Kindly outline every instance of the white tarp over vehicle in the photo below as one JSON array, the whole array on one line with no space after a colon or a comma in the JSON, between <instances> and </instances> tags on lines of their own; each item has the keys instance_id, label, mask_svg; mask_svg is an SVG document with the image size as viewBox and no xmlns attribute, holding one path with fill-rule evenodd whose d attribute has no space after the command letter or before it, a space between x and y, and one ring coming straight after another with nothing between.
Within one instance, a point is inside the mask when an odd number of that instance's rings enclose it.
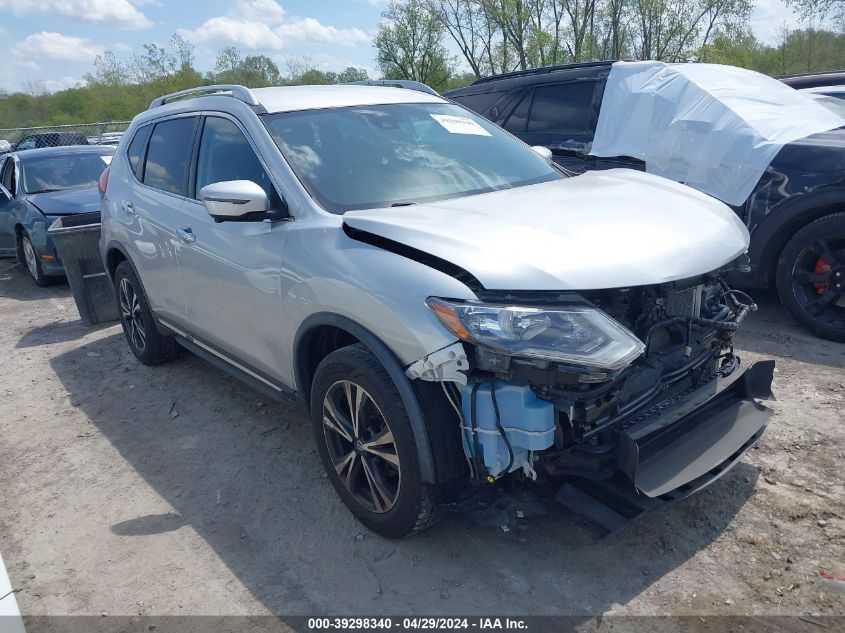
<instances>
[{"instance_id":1,"label":"white tarp over vehicle","mask_svg":"<svg viewBox=\"0 0 845 633\"><path fill-rule=\"evenodd\" d=\"M732 205L740 205L748 198L768 165L785 144L810 135L845 126L845 119L803 94L770 77L749 70L714 64L672 64L648 62L615 62L608 77L591 154L601 157L628 156L645 161L646 171L686 184Z\"/></svg>"}]
</instances>

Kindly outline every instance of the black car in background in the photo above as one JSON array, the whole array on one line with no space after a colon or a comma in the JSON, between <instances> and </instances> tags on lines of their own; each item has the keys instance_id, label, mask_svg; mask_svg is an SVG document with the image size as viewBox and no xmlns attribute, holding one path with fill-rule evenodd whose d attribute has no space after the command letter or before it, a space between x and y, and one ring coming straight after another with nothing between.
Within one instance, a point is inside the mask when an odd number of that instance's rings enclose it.
<instances>
[{"instance_id":1,"label":"black car in background","mask_svg":"<svg viewBox=\"0 0 845 633\"><path fill-rule=\"evenodd\" d=\"M845 342L845 130L841 127L787 143L769 163L753 191L743 203L730 205L746 224L751 236L750 269L737 274L736 282L747 287L775 287L783 304L800 323L823 338ZM549 148L554 161L571 172L622 167L646 170L646 162L628 156L598 157L590 154L607 81L615 61L602 61L525 70L486 78L445 95L508 130L529 145Z\"/></svg>"},{"instance_id":2,"label":"black car in background","mask_svg":"<svg viewBox=\"0 0 845 633\"><path fill-rule=\"evenodd\" d=\"M89 145L89 141L85 135L78 132L50 132L46 133L37 133L26 135L13 144L12 150L17 151L50 147L82 145Z\"/></svg>"}]
</instances>

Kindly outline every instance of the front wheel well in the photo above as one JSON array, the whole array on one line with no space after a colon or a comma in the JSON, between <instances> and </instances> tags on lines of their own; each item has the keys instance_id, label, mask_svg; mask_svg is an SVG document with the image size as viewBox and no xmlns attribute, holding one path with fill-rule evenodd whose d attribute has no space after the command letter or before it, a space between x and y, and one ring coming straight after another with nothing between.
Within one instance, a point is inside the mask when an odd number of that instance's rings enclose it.
<instances>
[{"instance_id":1,"label":"front wheel well","mask_svg":"<svg viewBox=\"0 0 845 633\"><path fill-rule=\"evenodd\" d=\"M15 240L16 254L18 262L22 264L25 262L22 246L22 240L25 230L23 226L18 222L14 227Z\"/></svg>"},{"instance_id":2,"label":"front wheel well","mask_svg":"<svg viewBox=\"0 0 845 633\"><path fill-rule=\"evenodd\" d=\"M299 337L296 354L297 389L304 394L306 401L310 401L310 394L314 375L318 366L323 359L331 353L339 349L362 342L344 328L332 325L319 325L310 329Z\"/></svg>"}]
</instances>

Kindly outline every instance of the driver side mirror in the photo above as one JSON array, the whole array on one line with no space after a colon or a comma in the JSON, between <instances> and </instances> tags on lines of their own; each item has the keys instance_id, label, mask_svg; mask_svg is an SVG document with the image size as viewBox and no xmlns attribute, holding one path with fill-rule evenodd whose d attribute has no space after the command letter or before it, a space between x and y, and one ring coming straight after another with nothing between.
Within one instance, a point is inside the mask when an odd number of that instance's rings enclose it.
<instances>
[{"instance_id":1,"label":"driver side mirror","mask_svg":"<svg viewBox=\"0 0 845 633\"><path fill-rule=\"evenodd\" d=\"M7 191L5 187L1 186L0 187L0 203L2 203L9 202L12 198L11 194Z\"/></svg>"},{"instance_id":2,"label":"driver side mirror","mask_svg":"<svg viewBox=\"0 0 845 633\"><path fill-rule=\"evenodd\" d=\"M269 202L268 197L264 189L254 182L246 180L235 180L233 181L224 181L207 185L200 190L199 194L206 210L216 221L228 221L249 219L256 214L268 213L269 209Z\"/></svg>"},{"instance_id":3,"label":"driver side mirror","mask_svg":"<svg viewBox=\"0 0 845 633\"><path fill-rule=\"evenodd\" d=\"M551 150L544 146L535 145L530 148L537 154L550 162L553 158L553 154Z\"/></svg>"}]
</instances>

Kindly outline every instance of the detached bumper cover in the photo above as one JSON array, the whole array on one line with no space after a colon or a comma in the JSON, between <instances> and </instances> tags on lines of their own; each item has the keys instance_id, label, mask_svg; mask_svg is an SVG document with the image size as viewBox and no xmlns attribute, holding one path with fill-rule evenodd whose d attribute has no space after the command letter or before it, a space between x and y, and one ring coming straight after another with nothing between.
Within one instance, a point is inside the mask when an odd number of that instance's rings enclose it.
<instances>
[{"instance_id":1,"label":"detached bumper cover","mask_svg":"<svg viewBox=\"0 0 845 633\"><path fill-rule=\"evenodd\" d=\"M619 437L617 465L639 492L651 498L675 499L687 496L713 482L733 466L760 438L772 415L772 411L758 402L757 398L771 398L771 385L774 367L774 361L761 361L745 369L738 368L728 376L715 378L683 398L676 396L655 405L623 425L618 432Z\"/></svg>"}]
</instances>

